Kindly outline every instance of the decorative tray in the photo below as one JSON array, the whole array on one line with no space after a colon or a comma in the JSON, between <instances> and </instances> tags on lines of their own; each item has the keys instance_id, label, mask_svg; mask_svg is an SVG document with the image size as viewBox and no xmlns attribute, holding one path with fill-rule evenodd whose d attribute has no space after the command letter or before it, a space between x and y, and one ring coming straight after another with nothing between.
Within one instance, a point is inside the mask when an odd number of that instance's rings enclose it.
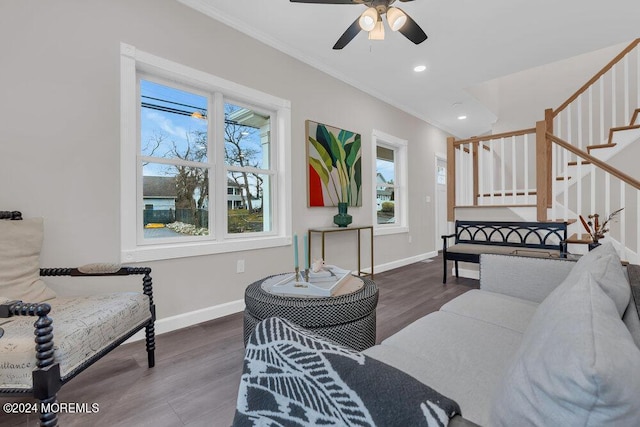
<instances>
[{"instance_id":1,"label":"decorative tray","mask_svg":"<svg viewBox=\"0 0 640 427\"><path fill-rule=\"evenodd\" d=\"M320 296L322 297L331 296L336 289L351 276L351 271L342 269L332 265L324 265L319 272L309 272L309 282L303 281L303 272L300 273L300 280L296 282L294 273L290 273L283 275L273 277L274 280L266 280L262 285L263 290L273 294L294 295Z\"/></svg>"}]
</instances>

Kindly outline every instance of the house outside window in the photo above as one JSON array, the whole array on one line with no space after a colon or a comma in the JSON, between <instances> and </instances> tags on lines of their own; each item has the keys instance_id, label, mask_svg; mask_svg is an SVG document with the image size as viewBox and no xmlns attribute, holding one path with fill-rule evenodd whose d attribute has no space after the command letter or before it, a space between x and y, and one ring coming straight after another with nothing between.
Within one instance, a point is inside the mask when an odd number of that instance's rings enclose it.
<instances>
[{"instance_id":1,"label":"house outside window","mask_svg":"<svg viewBox=\"0 0 640 427\"><path fill-rule=\"evenodd\" d=\"M374 173L373 182L374 193L373 198L375 200L373 221L376 234L386 234L404 232L408 232L407 165L407 141L374 129L372 136L373 168Z\"/></svg>"},{"instance_id":2,"label":"house outside window","mask_svg":"<svg viewBox=\"0 0 640 427\"><path fill-rule=\"evenodd\" d=\"M121 44L122 168L122 261L139 261L207 254L285 245L290 242L290 107L289 102L137 50L133 47Z\"/></svg>"}]
</instances>

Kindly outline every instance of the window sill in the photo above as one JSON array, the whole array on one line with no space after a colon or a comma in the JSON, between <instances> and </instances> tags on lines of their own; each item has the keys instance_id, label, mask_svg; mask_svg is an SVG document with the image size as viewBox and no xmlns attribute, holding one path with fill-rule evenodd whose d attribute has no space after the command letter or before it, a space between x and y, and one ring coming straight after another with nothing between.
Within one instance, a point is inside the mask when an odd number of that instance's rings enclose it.
<instances>
[{"instance_id":1,"label":"window sill","mask_svg":"<svg viewBox=\"0 0 640 427\"><path fill-rule=\"evenodd\" d=\"M408 233L409 231L409 227L407 226L392 226L386 227L374 226L374 236L387 235L404 233Z\"/></svg>"},{"instance_id":2,"label":"window sill","mask_svg":"<svg viewBox=\"0 0 640 427\"><path fill-rule=\"evenodd\" d=\"M272 236L221 242L199 242L176 244L162 244L156 245L140 246L130 250L122 250L121 255L121 263L127 263L142 262L207 255L269 248L290 245L291 241L291 237Z\"/></svg>"}]
</instances>

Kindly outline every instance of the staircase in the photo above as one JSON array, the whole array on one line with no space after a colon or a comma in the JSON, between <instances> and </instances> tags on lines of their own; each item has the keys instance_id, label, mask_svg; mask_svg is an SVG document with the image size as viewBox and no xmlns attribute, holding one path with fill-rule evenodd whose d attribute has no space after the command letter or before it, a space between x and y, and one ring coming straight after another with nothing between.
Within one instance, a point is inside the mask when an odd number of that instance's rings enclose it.
<instances>
[{"instance_id":1,"label":"staircase","mask_svg":"<svg viewBox=\"0 0 640 427\"><path fill-rule=\"evenodd\" d=\"M636 263L640 262L640 165L633 165L640 156L640 39L636 39L557 109L545 110L545 119L531 128L505 133L472 138L464 140L448 139L448 220L453 221L461 216L468 219L481 209L504 209L526 220L549 221L567 221L570 225L569 251L581 253L591 240L578 217L598 213L602 219L619 208L624 208L611 224L605 239L613 242L623 259Z\"/></svg>"}]
</instances>

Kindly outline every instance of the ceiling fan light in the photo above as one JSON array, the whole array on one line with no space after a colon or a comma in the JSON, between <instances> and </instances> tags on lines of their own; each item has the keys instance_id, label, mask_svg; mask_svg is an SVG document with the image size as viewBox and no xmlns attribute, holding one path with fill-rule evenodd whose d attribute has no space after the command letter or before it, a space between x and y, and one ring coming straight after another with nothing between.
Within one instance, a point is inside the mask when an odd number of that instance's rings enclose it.
<instances>
[{"instance_id":1,"label":"ceiling fan light","mask_svg":"<svg viewBox=\"0 0 640 427\"><path fill-rule=\"evenodd\" d=\"M373 7L369 7L360 17L358 22L362 30L369 32L373 30L378 20L379 16L377 10Z\"/></svg>"},{"instance_id":2,"label":"ceiling fan light","mask_svg":"<svg viewBox=\"0 0 640 427\"><path fill-rule=\"evenodd\" d=\"M384 40L384 28L382 20L378 20L375 25L375 26L372 31L369 32L369 37L368 35L369 40Z\"/></svg>"},{"instance_id":3,"label":"ceiling fan light","mask_svg":"<svg viewBox=\"0 0 640 427\"><path fill-rule=\"evenodd\" d=\"M387 17L387 21L392 31L397 31L404 26L407 20L407 15L401 10L395 7L390 7L386 13Z\"/></svg>"}]
</instances>

